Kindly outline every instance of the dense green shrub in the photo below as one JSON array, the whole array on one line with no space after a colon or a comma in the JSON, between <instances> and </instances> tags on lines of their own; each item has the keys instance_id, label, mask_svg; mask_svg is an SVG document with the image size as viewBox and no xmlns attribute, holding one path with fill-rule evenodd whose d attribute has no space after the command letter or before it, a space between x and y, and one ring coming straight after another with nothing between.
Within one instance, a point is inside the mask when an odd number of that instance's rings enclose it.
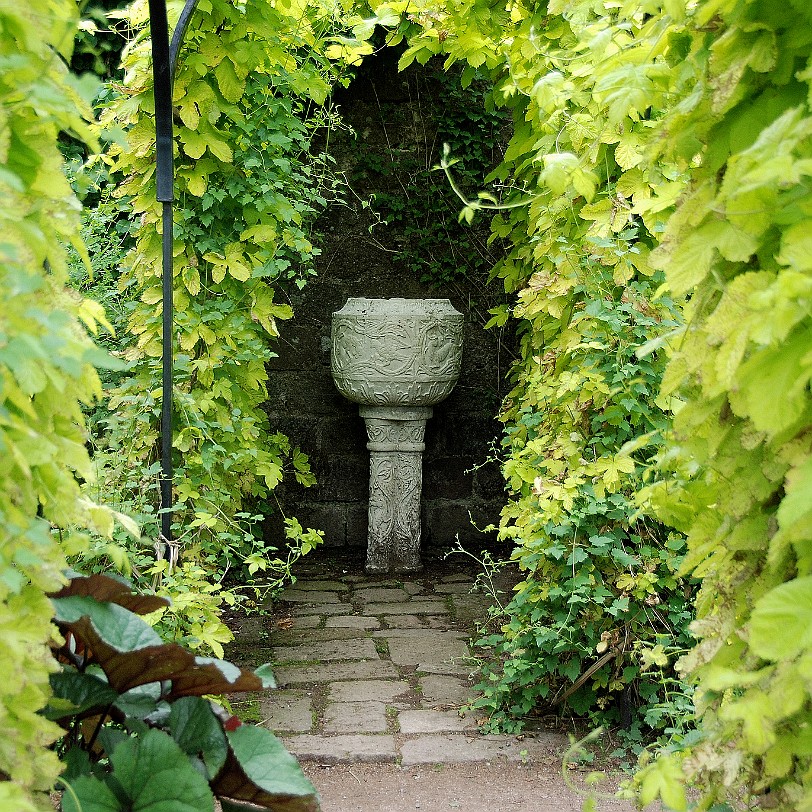
<instances>
[{"instance_id":1,"label":"dense green shrub","mask_svg":"<svg viewBox=\"0 0 812 812\"><path fill-rule=\"evenodd\" d=\"M500 523L500 537L514 544L513 558L528 575L514 598L480 641L491 655L477 706L489 712L488 727L518 729L529 712L565 711L591 715L596 721L659 730L671 727L689 701L665 655L685 648L690 590L677 574L685 542L654 520L640 518L634 498L662 444L668 421L657 395L665 363L662 352L637 353L641 346L680 323L679 307L668 298L653 299L664 278L647 261L679 188L668 165L644 174L635 148L661 110L655 103L645 120L599 89L609 70L599 49L579 46L598 16L585 9L556 16L548 6L489 6L477 5L416 10L403 29L410 43L401 63L447 53L446 65L464 60L463 82L471 81L475 71L487 73L494 85L493 102L511 111L514 131L501 164L485 179L499 191L466 196L462 217L472 221L477 212L493 212L492 238L506 241L511 248L492 273L515 298L513 306L493 309L492 327L517 319L521 353L510 374L514 385L500 413L506 427L502 461L511 498ZM456 183L457 166L450 155L445 162L450 180ZM637 203L659 197L656 205L637 207ZM675 690L680 706L667 698Z\"/></svg>"},{"instance_id":2,"label":"dense green shrub","mask_svg":"<svg viewBox=\"0 0 812 812\"><path fill-rule=\"evenodd\" d=\"M629 446L609 448L603 462L630 498L639 481L638 464L649 465L656 450L662 480L635 497L643 511L687 534L687 554L677 574L701 579L692 650L679 664L681 674L696 684L697 736L681 756L661 757L639 777L644 804L659 796L672 808L685 808L684 781L701 787L701 809L717 803L749 803L752 793L767 793L770 807L810 809L809 691L810 511L810 317L809 302L812 129L810 107L810 11L807 3L752 0L597 2L553 0L539 5L450 4L442 9L412 8L407 25L421 25L404 61L441 52L491 70L515 116L515 135L502 172L520 180L523 210L495 220L495 232L513 240L517 248L498 271L510 288L520 291L515 315L525 318L525 358L518 368L519 398L507 408L510 457L504 466L519 499L504 514L502 527L517 540L520 561L538 532L544 559L555 546L555 535L594 484L580 479L600 461L599 425L567 439L545 438L534 465L523 471L525 444L513 439L534 413L531 358L548 371L540 389L569 384L592 407L590 368L569 365L586 347L573 352L566 343L579 340L579 282L591 259L612 269L615 287L663 272L663 289L685 304L677 330L658 329L637 355L642 361L652 349L669 357L660 389L649 394L653 406L674 413L673 430L647 447L645 434ZM560 516L539 532L533 486L544 502L562 498ZM577 415L558 412L559 399L547 398L537 420L564 426ZM539 581L523 587L544 596L562 587L535 563ZM611 284L582 309L600 310L624 298ZM660 584L669 584L671 563L650 570ZM468 215L493 204L474 199L467 208ZM560 447L579 467L557 464ZM636 241L618 244L624 230L634 227ZM557 469L565 478L551 483L546 471ZM513 658L522 666L524 652L517 648ZM627 511L616 530L635 517ZM629 578L643 576L632 563Z\"/></svg>"}]
</instances>

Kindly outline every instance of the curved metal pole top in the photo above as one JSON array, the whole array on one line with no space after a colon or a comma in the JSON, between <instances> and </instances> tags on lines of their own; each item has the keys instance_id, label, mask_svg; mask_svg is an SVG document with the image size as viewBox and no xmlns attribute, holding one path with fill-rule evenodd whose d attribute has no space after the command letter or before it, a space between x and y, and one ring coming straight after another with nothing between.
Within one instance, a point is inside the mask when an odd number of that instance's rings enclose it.
<instances>
[{"instance_id":1,"label":"curved metal pole top","mask_svg":"<svg viewBox=\"0 0 812 812\"><path fill-rule=\"evenodd\" d=\"M186 0L184 7L181 13L171 39L169 61L170 59L170 72L171 82L174 84L179 52L191 19L198 4L199 0Z\"/></svg>"}]
</instances>

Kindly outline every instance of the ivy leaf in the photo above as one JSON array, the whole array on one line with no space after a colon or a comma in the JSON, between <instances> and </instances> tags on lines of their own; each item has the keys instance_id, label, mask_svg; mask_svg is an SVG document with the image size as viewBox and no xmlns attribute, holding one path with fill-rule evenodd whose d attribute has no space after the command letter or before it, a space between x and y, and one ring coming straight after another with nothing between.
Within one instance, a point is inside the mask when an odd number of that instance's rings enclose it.
<instances>
[{"instance_id":1,"label":"ivy leaf","mask_svg":"<svg viewBox=\"0 0 812 812\"><path fill-rule=\"evenodd\" d=\"M96 601L114 603L136 614L148 614L168 606L170 602L165 598L153 595L145 595L137 593L130 582L123 578L100 574L80 575L72 571L68 571L69 583L58 591L50 594L50 598L63 598L73 596L93 597Z\"/></svg>"}]
</instances>

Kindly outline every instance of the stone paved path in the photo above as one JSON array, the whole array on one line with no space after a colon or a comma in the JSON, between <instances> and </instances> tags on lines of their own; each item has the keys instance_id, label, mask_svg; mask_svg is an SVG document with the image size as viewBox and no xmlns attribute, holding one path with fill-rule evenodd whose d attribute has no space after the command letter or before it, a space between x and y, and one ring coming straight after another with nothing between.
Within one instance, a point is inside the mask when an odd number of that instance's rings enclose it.
<instances>
[{"instance_id":1,"label":"stone paved path","mask_svg":"<svg viewBox=\"0 0 812 812\"><path fill-rule=\"evenodd\" d=\"M253 616L245 620L237 631L239 653L230 652L235 660L253 665L272 661L279 689L259 701L259 721L278 734L301 761L328 764L371 762L396 763L405 766L506 761L528 763L558 760L569 745L566 736L556 733L537 733L521 737L479 735L474 717L461 718L457 710L473 695L468 643L476 618L484 616L489 598L471 593L474 571L430 566L419 576L387 577L364 575L361 566L343 563L331 567L310 563L299 570L297 583L282 594L273 618Z\"/></svg>"}]
</instances>

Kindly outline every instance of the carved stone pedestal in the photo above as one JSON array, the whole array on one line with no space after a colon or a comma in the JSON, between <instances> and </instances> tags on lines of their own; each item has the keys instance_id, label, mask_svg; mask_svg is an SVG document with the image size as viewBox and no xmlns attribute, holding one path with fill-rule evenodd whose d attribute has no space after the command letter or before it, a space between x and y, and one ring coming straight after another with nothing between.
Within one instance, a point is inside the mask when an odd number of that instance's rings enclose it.
<instances>
[{"instance_id":1,"label":"carved stone pedestal","mask_svg":"<svg viewBox=\"0 0 812 812\"><path fill-rule=\"evenodd\" d=\"M367 445L370 452L369 523L366 570L371 573L392 572L416 572L423 568L420 557L421 527L420 505L422 484L422 455L425 448L423 440L426 422L432 413L432 408L422 408L362 406L359 411L365 422L369 441Z\"/></svg>"},{"instance_id":2,"label":"carved stone pedestal","mask_svg":"<svg viewBox=\"0 0 812 812\"><path fill-rule=\"evenodd\" d=\"M433 407L449 395L460 374L463 317L447 299L374 299L350 298L344 308L333 313L331 369L336 386L343 395L361 405L360 412L366 423L371 455L367 572L412 572L420 569L420 504L424 429Z\"/></svg>"}]
</instances>

